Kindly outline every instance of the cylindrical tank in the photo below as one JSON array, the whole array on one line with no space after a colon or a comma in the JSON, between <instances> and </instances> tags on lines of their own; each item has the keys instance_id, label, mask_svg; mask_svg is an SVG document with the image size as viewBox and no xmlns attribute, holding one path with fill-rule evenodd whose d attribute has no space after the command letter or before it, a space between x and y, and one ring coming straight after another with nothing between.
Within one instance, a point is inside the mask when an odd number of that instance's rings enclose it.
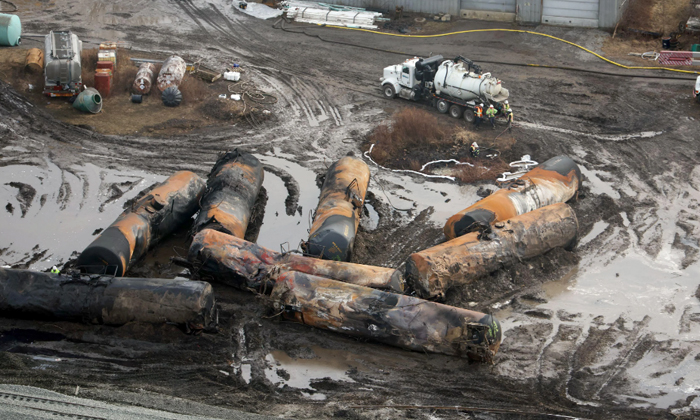
<instances>
[{"instance_id":1,"label":"cylindrical tank","mask_svg":"<svg viewBox=\"0 0 700 420\"><path fill-rule=\"evenodd\" d=\"M550 159L526 173L518 180L510 181L508 186L497 191L451 217L444 226L444 233L447 238L451 239L465 234L486 225L505 220L554 203L565 202L574 197L580 187L581 179L580 169L572 159L565 155L561 155Z\"/></svg>"},{"instance_id":2,"label":"cylindrical tank","mask_svg":"<svg viewBox=\"0 0 700 420\"><path fill-rule=\"evenodd\" d=\"M267 291L271 290L272 282L271 278L277 271L297 271L358 285L375 288L388 289L401 294L404 290L404 283L400 272L395 269L334 261L321 260L290 253L282 254L265 248L236 237L210 229L205 229L193 237L188 257L200 279L207 280L212 279L242 289L263 289L268 286Z\"/></svg>"},{"instance_id":3,"label":"cylindrical tank","mask_svg":"<svg viewBox=\"0 0 700 420\"><path fill-rule=\"evenodd\" d=\"M186 63L180 56L172 56L165 60L162 66L157 79L157 84L158 88L161 92L171 86L178 87L183 80L186 70Z\"/></svg>"},{"instance_id":4,"label":"cylindrical tank","mask_svg":"<svg viewBox=\"0 0 700 420\"><path fill-rule=\"evenodd\" d=\"M257 158L251 154L234 149L221 155L210 172L207 183L207 193L201 200L199 213L194 223L193 232L198 232L206 228L217 230L240 238L244 238L253 207L263 182L264 174L263 166Z\"/></svg>"},{"instance_id":5,"label":"cylindrical tank","mask_svg":"<svg viewBox=\"0 0 700 420\"><path fill-rule=\"evenodd\" d=\"M0 13L0 46L18 46L21 42L21 38L22 28L20 20L17 15L4 14Z\"/></svg>"},{"instance_id":6,"label":"cylindrical tank","mask_svg":"<svg viewBox=\"0 0 700 420\"><path fill-rule=\"evenodd\" d=\"M179 171L159 185L149 191L124 212L81 253L76 264L83 272L121 276L126 272L131 261L136 261L145 254L150 247L191 219L198 209L199 201L205 189L205 183L200 177L190 171Z\"/></svg>"},{"instance_id":7,"label":"cylindrical tank","mask_svg":"<svg viewBox=\"0 0 700 420\"><path fill-rule=\"evenodd\" d=\"M416 351L438 353L468 358L479 361L490 361L500 346L502 335L500 324L493 316L424 300L414 297L396 294L296 272L285 272L279 276L270 298L276 313L281 311L284 317L308 325L337 332L371 339L394 346Z\"/></svg>"},{"instance_id":8,"label":"cylindrical tank","mask_svg":"<svg viewBox=\"0 0 700 420\"><path fill-rule=\"evenodd\" d=\"M469 71L461 61L446 60L439 66L434 78L434 83L437 94L446 94L467 101L482 97L498 102L504 101L508 98L509 94L508 90L502 87L501 81L487 73L481 75Z\"/></svg>"},{"instance_id":9,"label":"cylindrical tank","mask_svg":"<svg viewBox=\"0 0 700 420\"><path fill-rule=\"evenodd\" d=\"M199 330L215 326L216 320L216 311L214 295L211 285L204 282L173 279L131 278L115 278L111 276L73 276L0 268L0 313L6 316L30 317L54 320L72 320L111 325L122 325L129 322L162 323L173 323L186 326L190 329Z\"/></svg>"},{"instance_id":10,"label":"cylindrical tank","mask_svg":"<svg viewBox=\"0 0 700 420\"><path fill-rule=\"evenodd\" d=\"M85 112L89 112L95 114L100 112L102 108L102 98L98 90L94 88L87 88L78 95L73 103L73 107L81 111Z\"/></svg>"},{"instance_id":11,"label":"cylindrical tank","mask_svg":"<svg viewBox=\"0 0 700 420\"><path fill-rule=\"evenodd\" d=\"M463 285L498 269L504 264L537 256L557 247L571 247L575 245L578 233L578 223L573 209L565 203L556 203L495 224L491 230L470 233L428 249L412 254L406 264L406 280L421 297L426 298L442 297L447 289L457 285Z\"/></svg>"},{"instance_id":12,"label":"cylindrical tank","mask_svg":"<svg viewBox=\"0 0 700 420\"><path fill-rule=\"evenodd\" d=\"M151 89L154 77L155 69L155 65L152 63L142 63L139 67L136 76L135 80L132 86L133 91L138 94L145 95L149 93Z\"/></svg>"},{"instance_id":13,"label":"cylindrical tank","mask_svg":"<svg viewBox=\"0 0 700 420\"><path fill-rule=\"evenodd\" d=\"M42 72L44 67L44 53L41 49L37 48L30 48L27 52L25 63L25 72L33 74L38 74Z\"/></svg>"},{"instance_id":14,"label":"cylindrical tank","mask_svg":"<svg viewBox=\"0 0 700 420\"><path fill-rule=\"evenodd\" d=\"M316 210L309 235L309 239L303 246L305 253L310 256L337 261L346 261L350 259L356 233L369 183L370 171L366 163L358 158L347 156L331 165L327 172L320 196L319 204Z\"/></svg>"}]
</instances>

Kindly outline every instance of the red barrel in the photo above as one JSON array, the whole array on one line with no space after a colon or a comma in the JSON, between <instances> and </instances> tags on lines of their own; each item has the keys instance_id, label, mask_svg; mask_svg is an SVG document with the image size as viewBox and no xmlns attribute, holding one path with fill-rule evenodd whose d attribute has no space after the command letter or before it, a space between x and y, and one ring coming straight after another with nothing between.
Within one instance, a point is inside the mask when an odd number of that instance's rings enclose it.
<instances>
[{"instance_id":1,"label":"red barrel","mask_svg":"<svg viewBox=\"0 0 700 420\"><path fill-rule=\"evenodd\" d=\"M99 61L98 60L96 69L107 69L112 71L113 73L114 69L114 62L110 61Z\"/></svg>"},{"instance_id":2,"label":"red barrel","mask_svg":"<svg viewBox=\"0 0 700 420\"><path fill-rule=\"evenodd\" d=\"M103 97L107 97L110 95L112 84L112 77L113 79L112 71L108 69L97 69L95 73L95 87L100 93Z\"/></svg>"}]
</instances>

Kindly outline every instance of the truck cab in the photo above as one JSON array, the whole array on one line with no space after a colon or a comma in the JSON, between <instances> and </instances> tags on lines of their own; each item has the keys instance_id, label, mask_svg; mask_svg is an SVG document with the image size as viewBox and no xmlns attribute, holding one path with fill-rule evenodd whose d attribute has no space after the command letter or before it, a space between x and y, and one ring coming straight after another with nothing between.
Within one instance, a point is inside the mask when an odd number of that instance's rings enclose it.
<instances>
[{"instance_id":1,"label":"truck cab","mask_svg":"<svg viewBox=\"0 0 700 420\"><path fill-rule=\"evenodd\" d=\"M385 96L392 98L398 95L403 98L410 99L410 94L413 88L421 82L416 79L416 62L420 60L417 56L405 61L401 64L386 67L383 71L383 76L380 80Z\"/></svg>"},{"instance_id":2,"label":"truck cab","mask_svg":"<svg viewBox=\"0 0 700 420\"><path fill-rule=\"evenodd\" d=\"M698 76L696 80L696 81L693 93L694 98L699 102L700 102L700 76Z\"/></svg>"}]
</instances>

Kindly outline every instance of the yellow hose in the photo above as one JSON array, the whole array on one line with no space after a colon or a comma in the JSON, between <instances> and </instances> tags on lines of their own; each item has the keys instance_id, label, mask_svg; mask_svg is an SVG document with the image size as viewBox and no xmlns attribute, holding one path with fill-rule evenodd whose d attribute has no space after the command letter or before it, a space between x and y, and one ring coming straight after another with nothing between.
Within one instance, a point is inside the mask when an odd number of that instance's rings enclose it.
<instances>
[{"instance_id":1,"label":"yellow hose","mask_svg":"<svg viewBox=\"0 0 700 420\"><path fill-rule=\"evenodd\" d=\"M700 72L694 71L661 67L628 66L615 62L600 55L582 46L567 40L550 35L531 31L508 29L480 29L459 31L441 34L427 35L411 35L388 33L358 28L353 28L330 25L325 26L337 29L342 29L359 31L388 36L411 38L434 38L468 33L485 32L509 32L524 33L547 37L573 46L583 50L591 54L604 61L625 69L640 70L661 70L689 74L700 74ZM530 66L540 66L536 64L530 64Z\"/></svg>"}]
</instances>

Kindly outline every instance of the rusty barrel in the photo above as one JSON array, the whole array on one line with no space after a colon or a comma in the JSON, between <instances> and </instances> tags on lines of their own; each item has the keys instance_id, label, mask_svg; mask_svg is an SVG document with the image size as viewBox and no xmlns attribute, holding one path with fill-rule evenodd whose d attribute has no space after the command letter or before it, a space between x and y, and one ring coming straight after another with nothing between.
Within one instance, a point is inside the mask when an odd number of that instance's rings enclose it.
<instances>
[{"instance_id":1,"label":"rusty barrel","mask_svg":"<svg viewBox=\"0 0 700 420\"><path fill-rule=\"evenodd\" d=\"M149 93L151 89L153 83L155 71L156 66L152 63L142 63L139 67L133 84L132 85L132 90L138 94L145 95Z\"/></svg>"},{"instance_id":2,"label":"rusty barrel","mask_svg":"<svg viewBox=\"0 0 700 420\"><path fill-rule=\"evenodd\" d=\"M284 317L315 327L366 338L391 345L415 351L447 354L482 361L490 361L500 346L502 334L500 323L491 315L454 307L409 296L401 295L296 272L284 272L278 277L271 296L271 301L276 312L282 312Z\"/></svg>"},{"instance_id":3,"label":"rusty barrel","mask_svg":"<svg viewBox=\"0 0 700 420\"><path fill-rule=\"evenodd\" d=\"M111 276L77 275L73 276L0 268L0 313L12 317L26 317L56 320L83 320L94 323L114 325L122 325L130 322L159 323L174 323L200 330L214 325L216 318L215 298L211 285L205 282L173 279L117 278Z\"/></svg>"},{"instance_id":4,"label":"rusty barrel","mask_svg":"<svg viewBox=\"0 0 700 420\"><path fill-rule=\"evenodd\" d=\"M186 63L180 56L172 56L167 59L164 62L157 78L157 84L158 88L161 92L171 86L178 87L184 78L186 70Z\"/></svg>"},{"instance_id":5,"label":"rusty barrel","mask_svg":"<svg viewBox=\"0 0 700 420\"><path fill-rule=\"evenodd\" d=\"M124 212L81 253L76 263L83 272L121 276L126 272L131 261L136 261L146 253L149 248L190 220L197 210L199 201L205 189L205 183L200 177L190 171L179 171L149 191Z\"/></svg>"},{"instance_id":6,"label":"rusty barrel","mask_svg":"<svg viewBox=\"0 0 700 420\"><path fill-rule=\"evenodd\" d=\"M25 63L25 71L32 74L38 74L43 72L44 64L44 53L41 49L37 48L30 48L27 52Z\"/></svg>"},{"instance_id":7,"label":"rusty barrel","mask_svg":"<svg viewBox=\"0 0 700 420\"><path fill-rule=\"evenodd\" d=\"M308 240L303 246L305 253L311 256L329 260L344 261L349 261L365 198L369 183L370 171L366 163L358 158L347 156L332 164L328 170L321 191L319 203L315 213Z\"/></svg>"},{"instance_id":8,"label":"rusty barrel","mask_svg":"<svg viewBox=\"0 0 700 420\"><path fill-rule=\"evenodd\" d=\"M251 154L236 149L219 156L208 177L206 193L201 201L201 209L195 221L193 231L197 232L207 228L221 231L240 238L244 238L252 211L263 182L264 170L260 161Z\"/></svg>"},{"instance_id":9,"label":"rusty barrel","mask_svg":"<svg viewBox=\"0 0 700 420\"><path fill-rule=\"evenodd\" d=\"M473 232L411 255L406 263L406 281L422 298L442 297L449 288L468 283L498 269L504 264L537 256L557 247L574 247L578 233L578 222L573 209L565 203L556 203L495 224L491 231Z\"/></svg>"},{"instance_id":10,"label":"rusty barrel","mask_svg":"<svg viewBox=\"0 0 700 420\"><path fill-rule=\"evenodd\" d=\"M340 281L363 286L391 290L400 293L404 291L404 283L400 272L395 269L311 258L292 253L282 254L230 235L209 229L205 229L194 236L189 252L188 258L200 278L213 280L239 288L260 290L266 287L272 288L271 276L280 271L297 271L329 278Z\"/></svg>"},{"instance_id":11,"label":"rusty barrel","mask_svg":"<svg viewBox=\"0 0 700 420\"><path fill-rule=\"evenodd\" d=\"M581 173L577 164L567 156L561 155L550 159L524 174L520 179L510 182L508 186L497 191L451 217L444 226L444 234L449 239L453 239L487 225L508 219L551 204L569 201L577 192L581 183Z\"/></svg>"}]
</instances>

